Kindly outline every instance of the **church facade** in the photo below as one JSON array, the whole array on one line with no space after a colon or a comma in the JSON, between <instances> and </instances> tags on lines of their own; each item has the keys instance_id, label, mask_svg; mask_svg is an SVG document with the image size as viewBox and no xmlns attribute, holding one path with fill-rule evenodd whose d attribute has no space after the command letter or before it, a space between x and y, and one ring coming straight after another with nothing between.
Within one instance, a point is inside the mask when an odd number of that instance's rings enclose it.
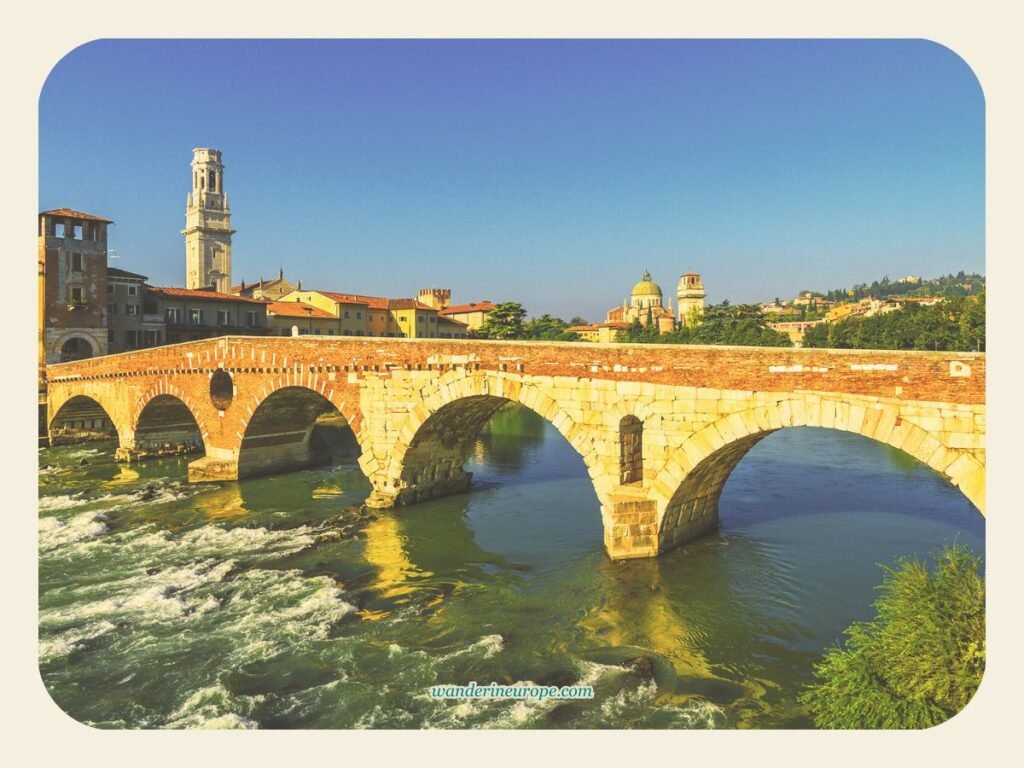
<instances>
[{"instance_id":1,"label":"church facade","mask_svg":"<svg viewBox=\"0 0 1024 768\"><path fill-rule=\"evenodd\" d=\"M691 272L684 273L678 282L676 296L677 313L673 311L671 298L665 303L664 294L659 284L653 280L649 272L645 270L640 281L635 284L621 306L616 306L607 312L605 322L567 328L589 341L614 342L618 332L626 330L636 322L645 327L653 325L659 334L670 333L680 326L692 327L700 324L703 315L705 294L703 285L699 274Z\"/></svg>"}]
</instances>

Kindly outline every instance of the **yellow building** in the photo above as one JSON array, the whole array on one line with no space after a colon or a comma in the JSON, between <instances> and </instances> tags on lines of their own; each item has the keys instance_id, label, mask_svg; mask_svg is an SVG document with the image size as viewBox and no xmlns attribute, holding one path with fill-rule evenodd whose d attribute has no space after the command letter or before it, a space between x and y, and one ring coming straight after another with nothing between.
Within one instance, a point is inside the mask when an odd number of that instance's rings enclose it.
<instances>
[{"instance_id":1,"label":"yellow building","mask_svg":"<svg viewBox=\"0 0 1024 768\"><path fill-rule=\"evenodd\" d=\"M390 299L379 297L323 291L295 290L282 298L281 302L302 302L325 312L334 318L338 330L335 335L344 335L407 338L466 338L468 329L465 324L439 316L439 311L415 299Z\"/></svg>"},{"instance_id":2,"label":"yellow building","mask_svg":"<svg viewBox=\"0 0 1024 768\"><path fill-rule=\"evenodd\" d=\"M341 323L335 315L312 304L296 301L278 301L267 304L267 316L271 335L291 336L296 335L343 335Z\"/></svg>"},{"instance_id":3,"label":"yellow building","mask_svg":"<svg viewBox=\"0 0 1024 768\"><path fill-rule=\"evenodd\" d=\"M438 313L443 317L463 323L473 330L479 329L483 324L488 314L495 308L494 304L488 301L482 301L458 305L451 305L444 308Z\"/></svg>"}]
</instances>

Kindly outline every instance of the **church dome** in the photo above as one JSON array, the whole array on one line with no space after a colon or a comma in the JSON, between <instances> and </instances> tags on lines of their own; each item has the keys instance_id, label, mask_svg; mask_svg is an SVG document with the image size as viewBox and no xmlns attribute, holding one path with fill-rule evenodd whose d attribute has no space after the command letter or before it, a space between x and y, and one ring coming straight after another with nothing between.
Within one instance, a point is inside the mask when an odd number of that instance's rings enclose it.
<instances>
[{"instance_id":1,"label":"church dome","mask_svg":"<svg viewBox=\"0 0 1024 768\"><path fill-rule=\"evenodd\" d=\"M641 280L633 286L631 295L635 297L644 296L653 296L662 297L662 290L658 284L652 280L648 271L645 271Z\"/></svg>"}]
</instances>

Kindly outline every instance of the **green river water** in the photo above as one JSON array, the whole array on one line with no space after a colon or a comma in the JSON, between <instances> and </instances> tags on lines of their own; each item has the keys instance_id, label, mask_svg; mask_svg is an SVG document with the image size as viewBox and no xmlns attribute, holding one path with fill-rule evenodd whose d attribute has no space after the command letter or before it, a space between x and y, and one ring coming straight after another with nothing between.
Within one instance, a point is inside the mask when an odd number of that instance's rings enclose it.
<instances>
[{"instance_id":1,"label":"green river water","mask_svg":"<svg viewBox=\"0 0 1024 768\"><path fill-rule=\"evenodd\" d=\"M807 428L784 429L759 443L736 468L722 495L720 532L655 559L612 563L603 552L599 507L582 461L555 429L523 407L508 407L494 416L469 461L475 484L470 493L372 515L356 511L370 487L354 462L235 483L188 485L184 458L162 459L128 467L113 463L113 444L96 443L40 450L39 580L40 671L51 696L73 719L101 728L785 728L813 726L796 697L820 656L853 620L869 618L884 565L903 555L927 556L954 539L984 552L984 521L965 498L932 471L893 449L850 434ZM591 701L434 700L430 686L473 682L593 685Z\"/></svg>"}]
</instances>

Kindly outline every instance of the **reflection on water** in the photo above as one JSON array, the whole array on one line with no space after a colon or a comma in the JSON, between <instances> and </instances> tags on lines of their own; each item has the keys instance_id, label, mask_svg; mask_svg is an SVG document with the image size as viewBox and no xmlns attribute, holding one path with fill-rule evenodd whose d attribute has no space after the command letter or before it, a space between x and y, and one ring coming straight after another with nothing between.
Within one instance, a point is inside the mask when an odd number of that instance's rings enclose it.
<instances>
[{"instance_id":1,"label":"reflection on water","mask_svg":"<svg viewBox=\"0 0 1024 768\"><path fill-rule=\"evenodd\" d=\"M128 467L114 464L109 443L40 450L40 667L56 702L77 719L103 727L415 728L420 727L620 728L803 727L811 725L795 698L820 654L852 620L869 618L882 564L908 554L926 555L955 538L983 552L984 521L956 489L900 453L852 435L811 429L787 429L762 441L739 465L723 491L720 532L653 560L612 562L603 555L599 507L581 459L554 429L528 410L512 406L497 412L477 444L469 466L477 483L470 493L374 515L358 511L370 485L351 461L285 475L203 486L185 483L185 459L167 458ZM592 701L434 701L425 693L429 685L472 682L594 685Z\"/></svg>"}]
</instances>

